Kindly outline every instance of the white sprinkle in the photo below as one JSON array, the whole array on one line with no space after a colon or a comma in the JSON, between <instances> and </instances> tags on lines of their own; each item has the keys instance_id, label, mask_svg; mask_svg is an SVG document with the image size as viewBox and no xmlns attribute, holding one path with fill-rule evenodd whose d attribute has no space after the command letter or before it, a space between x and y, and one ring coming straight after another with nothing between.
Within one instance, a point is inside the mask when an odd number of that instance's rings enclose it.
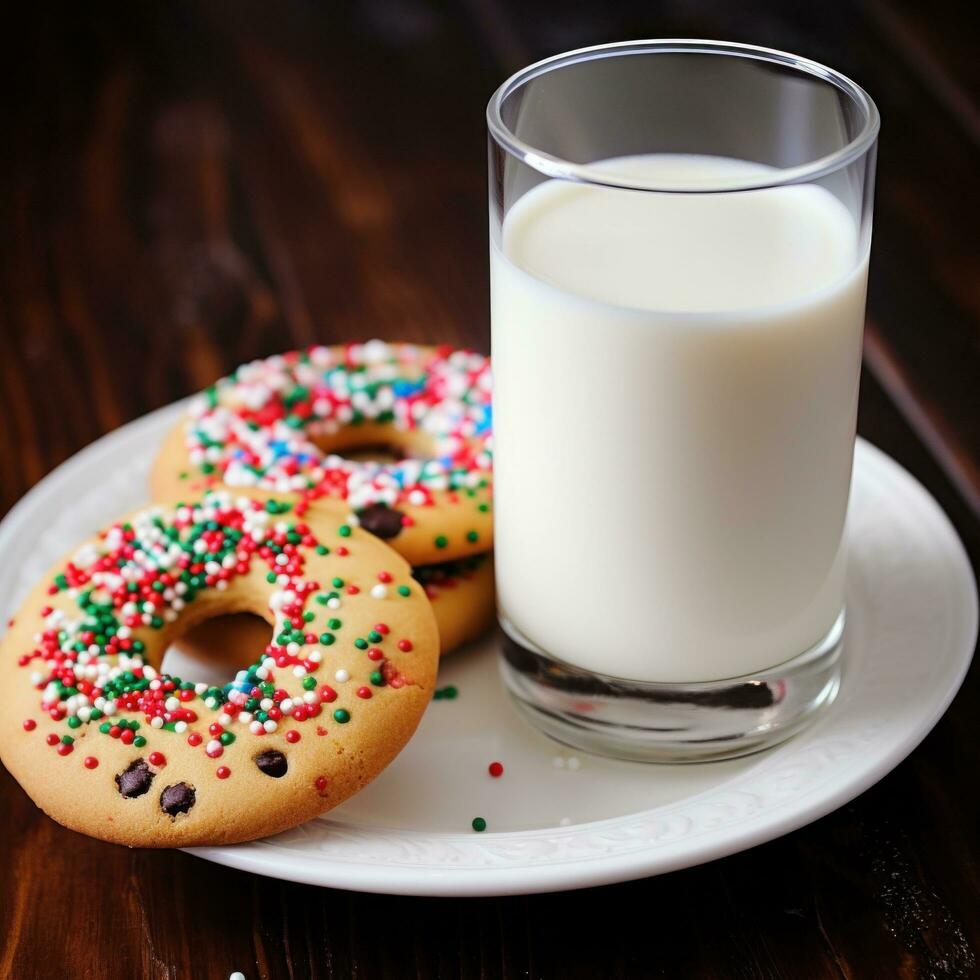
<instances>
[{"instance_id":1,"label":"white sprinkle","mask_svg":"<svg viewBox=\"0 0 980 980\"><path fill-rule=\"evenodd\" d=\"M345 669L341 668L336 671L334 676L336 681L340 683L344 683L348 681L350 677L349 672Z\"/></svg>"},{"instance_id":2,"label":"white sprinkle","mask_svg":"<svg viewBox=\"0 0 980 980\"><path fill-rule=\"evenodd\" d=\"M379 583L372 587L370 594L374 599L383 599L387 597L388 593L387 587L383 584Z\"/></svg>"}]
</instances>

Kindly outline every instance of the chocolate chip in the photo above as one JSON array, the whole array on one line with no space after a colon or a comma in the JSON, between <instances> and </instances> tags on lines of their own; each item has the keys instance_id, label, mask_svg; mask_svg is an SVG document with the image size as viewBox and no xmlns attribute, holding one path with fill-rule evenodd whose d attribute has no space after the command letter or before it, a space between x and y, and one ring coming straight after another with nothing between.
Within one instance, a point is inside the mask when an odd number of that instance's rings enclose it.
<instances>
[{"instance_id":1,"label":"chocolate chip","mask_svg":"<svg viewBox=\"0 0 980 980\"><path fill-rule=\"evenodd\" d=\"M135 760L124 770L114 777L121 795L126 799L140 797L148 791L155 775L144 760L140 758Z\"/></svg>"},{"instance_id":2,"label":"chocolate chip","mask_svg":"<svg viewBox=\"0 0 980 980\"><path fill-rule=\"evenodd\" d=\"M402 513L382 503L375 503L357 513L360 526L365 530L383 539L395 538L402 531Z\"/></svg>"},{"instance_id":3,"label":"chocolate chip","mask_svg":"<svg viewBox=\"0 0 980 980\"><path fill-rule=\"evenodd\" d=\"M266 750L256 756L254 760L258 768L265 774L274 778L280 778L286 774L288 767L287 759L283 753L277 750Z\"/></svg>"},{"instance_id":4,"label":"chocolate chip","mask_svg":"<svg viewBox=\"0 0 980 980\"><path fill-rule=\"evenodd\" d=\"M195 789L186 783L182 782L166 787L162 792L160 798L161 809L170 816L175 816L180 813L187 813L194 805L196 801Z\"/></svg>"}]
</instances>

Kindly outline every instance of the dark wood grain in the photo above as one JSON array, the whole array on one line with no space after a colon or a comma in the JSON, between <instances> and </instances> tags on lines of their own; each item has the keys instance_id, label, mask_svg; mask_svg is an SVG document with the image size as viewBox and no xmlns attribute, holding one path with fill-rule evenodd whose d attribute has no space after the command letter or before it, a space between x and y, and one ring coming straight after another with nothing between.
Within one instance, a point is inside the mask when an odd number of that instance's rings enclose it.
<instances>
[{"instance_id":1,"label":"dark wood grain","mask_svg":"<svg viewBox=\"0 0 980 980\"><path fill-rule=\"evenodd\" d=\"M285 2L39 6L5 40L9 76L1 91L6 135L0 166L0 513L71 453L120 424L198 388L244 359L311 342L375 336L457 342L488 348L484 102L503 76L529 59L587 43L641 36L727 37L796 50L842 68L874 93L884 117L869 308L872 325L859 421L861 432L913 471L948 511L977 565L980 537L975 511L980 435L977 392L978 313L977 78L965 4L934 18L927 8L865 0L826 5L770 0L571 5L560 2L372 0L349 6ZM908 761L849 806L781 840L703 867L600 890L497 900L447 901L358 895L261 879L210 865L182 853L131 852L72 835L41 815L6 773L0 774L0 977L223 977L238 969L250 977L976 977L980 930L976 839L979 687L974 670L949 713Z\"/></svg>"}]
</instances>

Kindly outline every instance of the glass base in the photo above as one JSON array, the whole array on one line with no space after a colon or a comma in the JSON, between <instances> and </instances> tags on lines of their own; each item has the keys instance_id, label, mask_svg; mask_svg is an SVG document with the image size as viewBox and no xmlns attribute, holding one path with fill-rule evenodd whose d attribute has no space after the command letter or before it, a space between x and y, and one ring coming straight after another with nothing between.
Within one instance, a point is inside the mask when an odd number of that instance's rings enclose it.
<instances>
[{"instance_id":1,"label":"glass base","mask_svg":"<svg viewBox=\"0 0 980 980\"><path fill-rule=\"evenodd\" d=\"M601 675L567 665L541 651L504 619L500 621L503 632L501 666L504 681L518 708L538 729L561 742L588 752L628 760L673 763L713 761L742 756L775 745L803 728L836 697L839 687L845 616L843 611L821 643L793 659L758 673L717 681L680 684L635 681Z\"/></svg>"}]
</instances>

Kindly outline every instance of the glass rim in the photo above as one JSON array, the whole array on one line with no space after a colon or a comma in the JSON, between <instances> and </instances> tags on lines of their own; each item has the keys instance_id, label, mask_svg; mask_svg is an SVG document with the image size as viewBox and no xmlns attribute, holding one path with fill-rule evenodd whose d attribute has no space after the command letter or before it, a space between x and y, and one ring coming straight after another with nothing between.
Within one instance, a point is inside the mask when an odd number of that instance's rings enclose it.
<instances>
[{"instance_id":1,"label":"glass rim","mask_svg":"<svg viewBox=\"0 0 980 980\"><path fill-rule=\"evenodd\" d=\"M735 42L694 39L651 39L607 43L576 49L551 56L519 70L504 81L490 98L486 112L488 130L496 143L504 150L548 177L621 189L667 193L729 193L770 188L810 181L833 173L867 153L875 143L880 127L880 117L875 103L863 88L846 76L816 61L775 49ZM830 154L791 168L775 168L757 177L727 182L722 185L668 186L640 179L626 179L604 171L592 164L578 164L541 150L518 137L503 121L501 111L505 100L519 88L536 78L558 68L603 58L657 53L710 54L768 62L805 73L833 85L848 96L864 113L864 124L860 132L844 146Z\"/></svg>"}]
</instances>

